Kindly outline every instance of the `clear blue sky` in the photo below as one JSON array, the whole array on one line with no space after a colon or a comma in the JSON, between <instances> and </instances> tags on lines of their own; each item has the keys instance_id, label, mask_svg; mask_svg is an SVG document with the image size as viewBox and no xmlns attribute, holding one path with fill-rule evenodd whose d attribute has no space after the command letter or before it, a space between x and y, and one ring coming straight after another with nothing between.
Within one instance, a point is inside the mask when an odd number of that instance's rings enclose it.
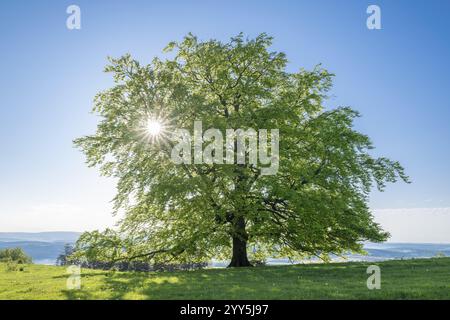
<instances>
[{"instance_id":1,"label":"clear blue sky","mask_svg":"<svg viewBox=\"0 0 450 320\"><path fill-rule=\"evenodd\" d=\"M83 155L72 147L72 139L94 131L97 119L89 113L94 95L112 84L108 75L102 72L108 55L118 56L128 52L143 63L149 62L169 41L181 39L189 31L204 39L215 38L225 40L241 31L252 37L264 31L275 38L273 49L286 52L290 70L294 71L301 67L310 68L319 63L337 75L328 106L348 105L360 111L363 117L357 121L357 128L372 137L377 153L401 161L414 183L410 185L402 184L390 185L384 193L373 192L371 204L374 209L441 208L450 216L450 104L448 96L450 87L450 1L444 1L203 1L74 1L3 1L0 6L0 84L1 88L0 129L1 152L0 215L0 231L57 230L79 230L101 228L111 223L109 199L115 194L113 181L98 177L98 170L85 168ZM367 30L366 25L366 8L371 3L381 7L382 30ZM67 30L66 25L66 7L76 3L81 9L81 30ZM450 235L450 221L446 217L447 229Z\"/></svg>"}]
</instances>

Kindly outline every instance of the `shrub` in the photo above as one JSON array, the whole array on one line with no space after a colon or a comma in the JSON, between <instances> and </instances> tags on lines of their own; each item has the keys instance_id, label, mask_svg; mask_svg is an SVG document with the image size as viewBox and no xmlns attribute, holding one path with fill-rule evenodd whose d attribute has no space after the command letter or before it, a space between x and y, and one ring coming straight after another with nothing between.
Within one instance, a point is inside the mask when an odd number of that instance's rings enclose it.
<instances>
[{"instance_id":1,"label":"shrub","mask_svg":"<svg viewBox=\"0 0 450 320\"><path fill-rule=\"evenodd\" d=\"M12 263L21 264L27 264L32 263L32 259L20 248L8 248L0 250L0 262Z\"/></svg>"},{"instance_id":2,"label":"shrub","mask_svg":"<svg viewBox=\"0 0 450 320\"><path fill-rule=\"evenodd\" d=\"M18 267L18 266L17 262L16 262L9 260L7 261L6 262L6 270L9 271L17 271Z\"/></svg>"}]
</instances>

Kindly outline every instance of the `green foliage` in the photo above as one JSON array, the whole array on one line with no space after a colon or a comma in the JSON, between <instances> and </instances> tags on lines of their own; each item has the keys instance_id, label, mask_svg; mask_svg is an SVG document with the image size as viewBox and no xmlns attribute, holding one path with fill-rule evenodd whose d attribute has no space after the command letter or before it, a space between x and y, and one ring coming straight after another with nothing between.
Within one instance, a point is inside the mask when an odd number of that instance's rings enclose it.
<instances>
[{"instance_id":1,"label":"green foliage","mask_svg":"<svg viewBox=\"0 0 450 320\"><path fill-rule=\"evenodd\" d=\"M239 238L254 250L251 259L262 260L269 255L294 257L313 255L326 259L329 253L339 254L349 250L362 251L361 241L383 241L389 236L375 223L367 205L369 191L375 186L382 191L388 182L408 179L399 163L385 158L374 158L369 151L374 148L369 138L353 129L353 120L360 115L347 106L326 111L323 104L332 85L332 74L319 66L310 71L303 70L293 73L286 71L287 60L284 54L269 51L273 39L264 33L253 39L244 39L242 33L226 43L214 40L202 42L190 33L183 41L170 43L165 51L174 51L175 58L166 60L154 59L149 65L142 65L128 55L111 60L105 70L113 75L115 86L96 95L93 111L101 118L95 134L76 139L75 144L86 154L88 166L98 166L103 175L115 177L118 181L114 207L124 215L117 233L110 230L85 234L77 244L77 248L88 256L106 259L145 257L154 261L202 261L213 258L231 258L232 238ZM138 133L143 121L151 115L168 120L168 128L186 128L192 131L194 120L202 120L204 128L216 128L224 132L228 128L280 129L280 165L277 175L262 176L259 169L250 164L242 165L197 164L177 165L170 160L170 143L163 141L150 143Z\"/></svg>"},{"instance_id":2,"label":"green foliage","mask_svg":"<svg viewBox=\"0 0 450 320\"><path fill-rule=\"evenodd\" d=\"M108 262L117 260L121 255L124 250L123 246L125 242L122 239L118 233L111 229L107 229L103 232L96 231L83 233L79 238L73 252L70 257L70 259L78 261L82 263L95 262Z\"/></svg>"},{"instance_id":3,"label":"green foliage","mask_svg":"<svg viewBox=\"0 0 450 320\"><path fill-rule=\"evenodd\" d=\"M73 264L76 264L76 262L73 258L72 256L74 253L74 246L71 244L65 244L64 246L64 250L57 258L56 264L61 266Z\"/></svg>"},{"instance_id":4,"label":"green foliage","mask_svg":"<svg viewBox=\"0 0 450 320\"><path fill-rule=\"evenodd\" d=\"M23 264L19 264L18 262L11 260L6 260L2 261L6 264L6 270L10 272L20 271L21 272L25 271L25 268Z\"/></svg>"},{"instance_id":5,"label":"green foliage","mask_svg":"<svg viewBox=\"0 0 450 320\"><path fill-rule=\"evenodd\" d=\"M5 260L6 262L6 270L9 271L16 271L18 270L18 266L17 262L9 260Z\"/></svg>"},{"instance_id":6,"label":"green foliage","mask_svg":"<svg viewBox=\"0 0 450 320\"><path fill-rule=\"evenodd\" d=\"M20 248L8 248L0 250L0 262L5 262L13 264L28 264L32 263L32 259Z\"/></svg>"}]
</instances>

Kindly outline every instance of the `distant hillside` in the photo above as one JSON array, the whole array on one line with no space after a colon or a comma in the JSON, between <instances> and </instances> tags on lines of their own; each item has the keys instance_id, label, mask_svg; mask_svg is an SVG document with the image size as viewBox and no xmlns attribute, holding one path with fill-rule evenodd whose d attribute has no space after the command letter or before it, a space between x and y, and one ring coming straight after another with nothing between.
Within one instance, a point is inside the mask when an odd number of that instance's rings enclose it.
<instances>
[{"instance_id":1,"label":"distant hillside","mask_svg":"<svg viewBox=\"0 0 450 320\"><path fill-rule=\"evenodd\" d=\"M0 232L0 249L19 247L23 249L28 255L32 257L34 263L41 264L55 264L57 257L63 252L65 244L70 243L70 244L75 243L81 234L78 232L42 232L38 233L16 232Z\"/></svg>"},{"instance_id":2,"label":"distant hillside","mask_svg":"<svg viewBox=\"0 0 450 320\"><path fill-rule=\"evenodd\" d=\"M81 234L80 232L41 232L37 233L21 232L0 232L0 241L4 242L9 241L28 241L51 242L75 242Z\"/></svg>"},{"instance_id":3,"label":"distant hillside","mask_svg":"<svg viewBox=\"0 0 450 320\"><path fill-rule=\"evenodd\" d=\"M73 243L71 242L53 242L45 241L47 242L35 241L0 241L0 249L21 247L25 252L25 253L31 257L34 263L52 265L56 263L57 258L64 250L64 245L67 243Z\"/></svg>"}]
</instances>

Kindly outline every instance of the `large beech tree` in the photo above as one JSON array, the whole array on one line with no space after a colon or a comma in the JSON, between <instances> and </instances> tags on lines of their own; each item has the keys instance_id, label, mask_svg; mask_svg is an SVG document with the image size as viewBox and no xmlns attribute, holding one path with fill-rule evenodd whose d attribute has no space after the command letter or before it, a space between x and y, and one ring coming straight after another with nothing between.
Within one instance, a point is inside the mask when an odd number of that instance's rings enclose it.
<instances>
[{"instance_id":1,"label":"large beech tree","mask_svg":"<svg viewBox=\"0 0 450 320\"><path fill-rule=\"evenodd\" d=\"M367 205L369 193L373 186L383 190L387 182L408 181L400 164L385 158L376 158L371 155L372 144L367 136L353 130L353 122L358 113L347 106L326 110L323 103L332 84L332 74L319 67L311 71L288 72L286 54L269 51L273 39L263 33L254 39L245 39L241 33L226 43L215 40L202 42L190 34L178 43L170 43L165 51L172 51L167 60L155 59L148 65L142 65L128 55L111 60L105 71L113 74L115 86L96 95L94 111L100 118L96 133L75 140L75 144L86 154L88 166L98 166L103 175L117 178L117 194L114 199L115 209L124 215L116 231L85 233L78 242L77 250L83 254L95 256L99 259L145 259L157 262L205 261L212 258L231 259L229 267L249 266L252 259L258 260L268 256L281 256L295 258L315 255L326 259L327 255L362 250L361 241L383 241L389 236L375 223ZM228 128L279 129L279 171L274 175L262 175L259 167L249 164L175 164L170 157L170 131L176 128L192 129L195 120L202 120L204 128L217 128L224 132ZM148 118L158 119L163 126L163 133L150 139L141 129Z\"/></svg>"}]
</instances>

